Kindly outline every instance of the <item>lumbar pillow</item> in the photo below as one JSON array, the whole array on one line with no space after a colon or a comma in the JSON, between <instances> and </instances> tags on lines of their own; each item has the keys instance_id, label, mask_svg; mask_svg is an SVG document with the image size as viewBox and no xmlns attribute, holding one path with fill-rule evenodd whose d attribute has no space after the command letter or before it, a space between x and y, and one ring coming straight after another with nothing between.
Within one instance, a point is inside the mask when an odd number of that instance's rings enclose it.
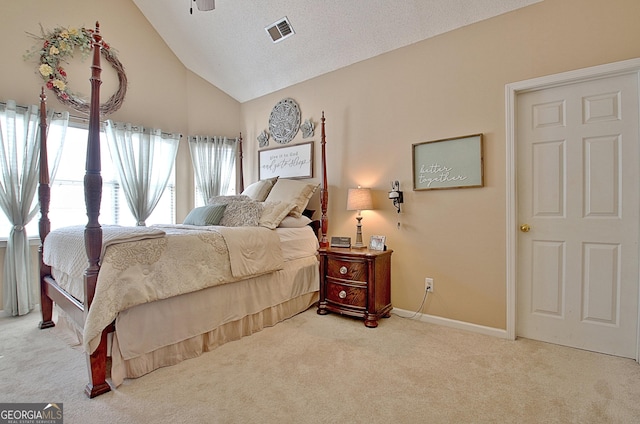
<instances>
[{"instance_id":1,"label":"lumbar pillow","mask_svg":"<svg viewBox=\"0 0 640 424\"><path fill-rule=\"evenodd\" d=\"M301 181L285 179L278 179L267 197L265 201L282 201L285 203L292 203L295 205L289 214L295 217L300 217L305 209L310 199L315 191L319 186L319 184L313 183L308 183Z\"/></svg>"},{"instance_id":2,"label":"lumbar pillow","mask_svg":"<svg viewBox=\"0 0 640 424\"><path fill-rule=\"evenodd\" d=\"M290 212L295 205L289 203L285 203L281 201L265 201L263 204L263 210L259 221L259 225L270 229L275 229Z\"/></svg>"},{"instance_id":3,"label":"lumbar pillow","mask_svg":"<svg viewBox=\"0 0 640 424\"><path fill-rule=\"evenodd\" d=\"M265 200L278 178L277 177L267 179L258 181L252 184L245 188L241 194L248 196L253 200L261 202Z\"/></svg>"},{"instance_id":4,"label":"lumbar pillow","mask_svg":"<svg viewBox=\"0 0 640 424\"><path fill-rule=\"evenodd\" d=\"M182 224L203 226L214 225L218 225L223 216L223 215L227 205L208 205L206 206L194 208L187 216Z\"/></svg>"}]
</instances>

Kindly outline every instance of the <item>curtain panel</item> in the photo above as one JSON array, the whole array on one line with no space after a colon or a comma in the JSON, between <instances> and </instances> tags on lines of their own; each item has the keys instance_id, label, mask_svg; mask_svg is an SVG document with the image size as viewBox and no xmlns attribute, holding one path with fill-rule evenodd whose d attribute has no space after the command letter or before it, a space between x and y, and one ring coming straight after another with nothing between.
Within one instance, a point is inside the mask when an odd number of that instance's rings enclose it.
<instances>
[{"instance_id":1,"label":"curtain panel","mask_svg":"<svg viewBox=\"0 0 640 424\"><path fill-rule=\"evenodd\" d=\"M159 129L148 129L128 123L123 123L107 120L105 124L105 131L112 160L118 172L120 182L129 208L136 220L138 226L144 226L146 220L151 214L157 205L166 187L174 165L181 135L164 133Z\"/></svg>"},{"instance_id":2,"label":"curtain panel","mask_svg":"<svg viewBox=\"0 0 640 424\"><path fill-rule=\"evenodd\" d=\"M38 212L38 204L35 194L39 180L40 129L39 124L39 108L34 105L27 107L17 106L14 101L10 100L0 105L0 207L13 226L8 237L4 266L3 283L4 312L14 316L27 314L34 306L29 285L32 279L30 253L28 238L25 227ZM69 118L69 113L55 113L49 109L47 116L47 136L50 182L53 182L60 159Z\"/></svg>"},{"instance_id":3,"label":"curtain panel","mask_svg":"<svg viewBox=\"0 0 640 424\"><path fill-rule=\"evenodd\" d=\"M235 162L237 147L237 139L229 139L225 137L189 136L188 138L190 151L197 186L205 205L211 197L227 194L235 167Z\"/></svg>"}]
</instances>

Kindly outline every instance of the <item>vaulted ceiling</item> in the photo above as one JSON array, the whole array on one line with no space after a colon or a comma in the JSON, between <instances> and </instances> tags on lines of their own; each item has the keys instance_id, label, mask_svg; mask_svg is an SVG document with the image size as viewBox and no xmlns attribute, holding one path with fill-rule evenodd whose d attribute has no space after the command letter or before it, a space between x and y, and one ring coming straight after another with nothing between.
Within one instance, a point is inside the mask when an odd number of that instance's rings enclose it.
<instances>
[{"instance_id":1,"label":"vaulted ceiling","mask_svg":"<svg viewBox=\"0 0 640 424\"><path fill-rule=\"evenodd\" d=\"M538 2L543 0L215 0L215 10L199 11L194 0L132 0L171 49L187 68L239 101L244 102L349 65L434 36ZM286 17L296 34L275 43L264 28Z\"/></svg>"}]
</instances>

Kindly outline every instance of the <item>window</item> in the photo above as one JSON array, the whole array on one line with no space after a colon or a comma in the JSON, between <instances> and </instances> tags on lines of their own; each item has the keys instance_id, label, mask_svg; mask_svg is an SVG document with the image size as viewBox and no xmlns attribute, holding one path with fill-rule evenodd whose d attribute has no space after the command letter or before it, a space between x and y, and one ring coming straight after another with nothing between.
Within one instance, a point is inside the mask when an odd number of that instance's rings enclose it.
<instances>
[{"instance_id":1,"label":"window","mask_svg":"<svg viewBox=\"0 0 640 424\"><path fill-rule=\"evenodd\" d=\"M84 200L84 185L86 146L88 135L88 129L70 121L67 131L62 157L55 179L51 185L51 198L49 214L52 229L73 225L83 225L87 224L86 208ZM117 178L117 172L112 163L105 134L101 132L100 144L101 148L101 173L103 181L102 195L99 222L104 225L111 224L134 226L136 222L127 205L124 195ZM175 223L175 170L173 170L168 184L159 203L147 221L147 225ZM4 213L0 213L0 238L8 238L11 226ZM37 237L40 214L38 213L27 226L27 234L31 237Z\"/></svg>"}]
</instances>

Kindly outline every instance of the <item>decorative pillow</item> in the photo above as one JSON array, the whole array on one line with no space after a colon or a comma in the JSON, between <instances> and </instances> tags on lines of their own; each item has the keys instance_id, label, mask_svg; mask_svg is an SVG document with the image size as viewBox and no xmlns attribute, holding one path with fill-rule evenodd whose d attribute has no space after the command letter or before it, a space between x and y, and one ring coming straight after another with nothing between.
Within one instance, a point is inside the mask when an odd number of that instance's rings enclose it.
<instances>
[{"instance_id":1,"label":"decorative pillow","mask_svg":"<svg viewBox=\"0 0 640 424\"><path fill-rule=\"evenodd\" d=\"M227 204L232 201L249 201L253 200L248 196L244 195L223 195L219 196L215 196L209 199L207 203L208 205L215 204Z\"/></svg>"},{"instance_id":2,"label":"decorative pillow","mask_svg":"<svg viewBox=\"0 0 640 424\"><path fill-rule=\"evenodd\" d=\"M261 202L256 202L251 200L249 201L231 201L227 204L222 218L220 221L219 225L230 227L253 226L258 226L262 212L263 207Z\"/></svg>"},{"instance_id":3,"label":"decorative pillow","mask_svg":"<svg viewBox=\"0 0 640 424\"><path fill-rule=\"evenodd\" d=\"M295 217L300 217L302 214L314 192L319 186L319 184L287 179L278 179L266 199L266 201L282 201L285 203L292 203L295 205L289 214Z\"/></svg>"},{"instance_id":4,"label":"decorative pillow","mask_svg":"<svg viewBox=\"0 0 640 424\"><path fill-rule=\"evenodd\" d=\"M182 224L203 226L218 225L224 214L227 205L208 205L206 206L198 207L192 210L187 216Z\"/></svg>"},{"instance_id":5,"label":"decorative pillow","mask_svg":"<svg viewBox=\"0 0 640 424\"><path fill-rule=\"evenodd\" d=\"M267 201L263 203L263 210L259 221L259 225L270 229L275 229L290 212L295 205L289 203L285 203L281 201Z\"/></svg>"},{"instance_id":6,"label":"decorative pillow","mask_svg":"<svg viewBox=\"0 0 640 424\"><path fill-rule=\"evenodd\" d=\"M258 181L248 186L244 190L241 194L248 196L253 200L261 202L265 200L278 178L277 176L272 178Z\"/></svg>"},{"instance_id":7,"label":"decorative pillow","mask_svg":"<svg viewBox=\"0 0 640 424\"><path fill-rule=\"evenodd\" d=\"M280 222L279 227L282 228L302 228L312 222L312 220L303 214L302 216L297 218L292 216L287 216Z\"/></svg>"},{"instance_id":8,"label":"decorative pillow","mask_svg":"<svg viewBox=\"0 0 640 424\"><path fill-rule=\"evenodd\" d=\"M305 209L304 210L302 213L303 216L310 218L308 219L313 219L313 215L315 214L315 210Z\"/></svg>"}]
</instances>

